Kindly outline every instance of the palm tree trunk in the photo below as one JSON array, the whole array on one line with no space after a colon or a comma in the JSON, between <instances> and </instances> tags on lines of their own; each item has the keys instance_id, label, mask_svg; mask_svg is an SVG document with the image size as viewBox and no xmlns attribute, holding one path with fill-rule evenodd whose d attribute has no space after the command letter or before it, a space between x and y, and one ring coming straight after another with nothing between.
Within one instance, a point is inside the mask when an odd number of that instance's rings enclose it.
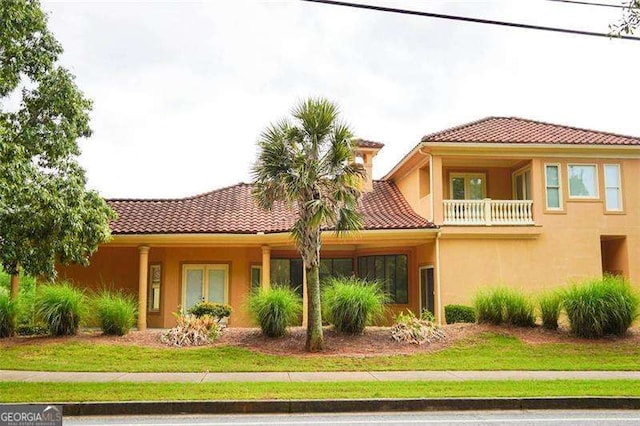
<instances>
[{"instance_id":1,"label":"palm tree trunk","mask_svg":"<svg viewBox=\"0 0 640 426\"><path fill-rule=\"evenodd\" d=\"M311 267L307 268L305 266L306 271L308 298L308 308L307 331L306 350L310 352L315 352L323 350L324 344L322 324L320 291L319 274L319 259L311 262Z\"/></svg>"}]
</instances>

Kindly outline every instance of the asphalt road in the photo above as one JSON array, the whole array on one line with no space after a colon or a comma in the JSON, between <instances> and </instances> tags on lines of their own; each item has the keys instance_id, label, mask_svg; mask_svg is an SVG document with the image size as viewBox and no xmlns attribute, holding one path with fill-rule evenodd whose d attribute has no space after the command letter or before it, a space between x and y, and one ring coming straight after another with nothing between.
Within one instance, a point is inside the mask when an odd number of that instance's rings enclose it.
<instances>
[{"instance_id":1,"label":"asphalt road","mask_svg":"<svg viewBox=\"0 0 640 426\"><path fill-rule=\"evenodd\" d=\"M139 416L117 417L69 417L64 420L64 425L104 425L108 426L125 425L195 425L200 426L249 425L253 426L272 425L380 425L388 426L393 425L525 425L541 426L546 425L600 425L604 426L617 425L640 425L640 411L564 411L554 410L552 411L499 411L463 412L422 412L400 413L351 413L317 414L267 415L200 415L178 416Z\"/></svg>"}]
</instances>

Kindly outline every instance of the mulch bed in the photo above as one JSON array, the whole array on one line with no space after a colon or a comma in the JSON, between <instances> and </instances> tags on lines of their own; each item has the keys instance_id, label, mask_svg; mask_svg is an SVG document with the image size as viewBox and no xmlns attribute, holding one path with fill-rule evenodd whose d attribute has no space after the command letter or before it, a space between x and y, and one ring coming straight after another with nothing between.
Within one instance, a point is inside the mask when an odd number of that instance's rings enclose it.
<instances>
[{"instance_id":1,"label":"mulch bed","mask_svg":"<svg viewBox=\"0 0 640 426\"><path fill-rule=\"evenodd\" d=\"M429 344L418 345L396 342L391 339L389 327L368 327L363 335L355 336L337 333L330 327L325 328L325 349L321 356L344 356L359 357L403 354L426 353L441 350L463 339L471 339L482 333L489 332L515 337L528 344L560 343L581 343L608 344L612 342L627 342L640 344L640 329L631 329L625 336L591 340L579 338L571 335L565 325L556 331L546 330L540 327L524 328L470 324L454 324L442 326L446 336L445 340L434 341ZM283 338L273 339L264 337L258 328L227 328L221 336L211 347L234 346L269 354L307 356L320 356L316 354L310 354L305 351L305 329L298 327L291 329L289 334ZM142 332L133 331L125 336L105 336L96 330L83 330L78 335L69 337L16 337L0 340L0 348L5 348L24 345L78 342L87 342L99 344L132 345L147 347L166 348L159 340L163 330L153 329ZM189 347L177 350L190 350Z\"/></svg>"}]
</instances>

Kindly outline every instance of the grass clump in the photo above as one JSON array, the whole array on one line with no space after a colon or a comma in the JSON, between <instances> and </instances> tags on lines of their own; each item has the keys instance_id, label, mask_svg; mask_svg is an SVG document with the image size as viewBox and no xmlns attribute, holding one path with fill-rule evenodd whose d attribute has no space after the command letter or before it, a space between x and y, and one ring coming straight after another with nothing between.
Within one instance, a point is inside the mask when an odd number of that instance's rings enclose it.
<instances>
[{"instance_id":1,"label":"grass clump","mask_svg":"<svg viewBox=\"0 0 640 426\"><path fill-rule=\"evenodd\" d=\"M18 306L16 302L10 298L8 293L5 291L0 291L0 338L10 337L14 335L16 330L18 311Z\"/></svg>"},{"instance_id":2,"label":"grass clump","mask_svg":"<svg viewBox=\"0 0 640 426\"><path fill-rule=\"evenodd\" d=\"M385 304L388 299L378 283L370 282L354 277L329 278L322 294L323 304L327 319L339 332L353 334L362 334L366 326L383 316L385 309Z\"/></svg>"},{"instance_id":3,"label":"grass clump","mask_svg":"<svg viewBox=\"0 0 640 426\"><path fill-rule=\"evenodd\" d=\"M614 276L606 276L602 278L588 280L573 286L563 293L563 305L570 323L571 331L578 336L588 338L598 338L607 335L624 335L637 316L640 300L629 284L622 277Z\"/></svg>"},{"instance_id":4,"label":"grass clump","mask_svg":"<svg viewBox=\"0 0 640 426\"><path fill-rule=\"evenodd\" d=\"M292 288L277 285L267 289L259 289L250 295L248 301L248 308L251 315L261 328L263 334L269 337L281 337L285 335L288 326L296 323L302 312L302 300Z\"/></svg>"},{"instance_id":5,"label":"grass clump","mask_svg":"<svg viewBox=\"0 0 640 426\"><path fill-rule=\"evenodd\" d=\"M495 288L479 292L474 301L474 305L477 312L477 321L480 323L487 323L496 325L505 324L520 327L529 327L535 325L535 316L533 303L524 295L518 291L506 288Z\"/></svg>"},{"instance_id":6,"label":"grass clump","mask_svg":"<svg viewBox=\"0 0 640 426\"><path fill-rule=\"evenodd\" d=\"M72 335L76 334L81 321L84 316L86 309L86 295L82 290L74 287L68 283L65 282L57 284L51 284L40 286L37 293L35 303L36 314L47 326L51 335L57 336Z\"/></svg>"},{"instance_id":7,"label":"grass clump","mask_svg":"<svg viewBox=\"0 0 640 426\"><path fill-rule=\"evenodd\" d=\"M121 336L127 334L131 329L135 323L137 314L137 304L134 298L121 292L112 292L107 290L103 290L94 296L92 299L94 310L100 327L104 334Z\"/></svg>"},{"instance_id":8,"label":"grass clump","mask_svg":"<svg viewBox=\"0 0 640 426\"><path fill-rule=\"evenodd\" d=\"M558 321L562 308L562 296L559 292L545 293L539 299L539 305L543 328L550 330L558 330Z\"/></svg>"},{"instance_id":9,"label":"grass clump","mask_svg":"<svg viewBox=\"0 0 640 426\"><path fill-rule=\"evenodd\" d=\"M444 306L446 324L461 323L476 323L476 310L472 307L463 305L452 304Z\"/></svg>"}]
</instances>

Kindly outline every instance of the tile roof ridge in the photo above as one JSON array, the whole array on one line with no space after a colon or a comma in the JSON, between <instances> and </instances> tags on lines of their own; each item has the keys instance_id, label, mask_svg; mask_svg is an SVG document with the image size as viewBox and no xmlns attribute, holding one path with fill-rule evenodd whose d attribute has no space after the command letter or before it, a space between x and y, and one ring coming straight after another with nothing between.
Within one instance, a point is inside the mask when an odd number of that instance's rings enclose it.
<instances>
[{"instance_id":1,"label":"tile roof ridge","mask_svg":"<svg viewBox=\"0 0 640 426\"><path fill-rule=\"evenodd\" d=\"M178 202L187 201L195 199L200 198L236 187L247 186L251 186L251 184L243 182L239 182L234 184L212 190L198 194L190 196L178 198L107 198L106 201L109 202Z\"/></svg>"},{"instance_id":2,"label":"tile roof ridge","mask_svg":"<svg viewBox=\"0 0 640 426\"><path fill-rule=\"evenodd\" d=\"M600 130L561 124L544 121L525 118L514 116L510 116L508 117L490 117L488 118L503 119L509 119L545 125L566 129L596 133L610 136L626 138L635 140L640 141L640 136L635 136L618 133L607 131Z\"/></svg>"}]
</instances>

